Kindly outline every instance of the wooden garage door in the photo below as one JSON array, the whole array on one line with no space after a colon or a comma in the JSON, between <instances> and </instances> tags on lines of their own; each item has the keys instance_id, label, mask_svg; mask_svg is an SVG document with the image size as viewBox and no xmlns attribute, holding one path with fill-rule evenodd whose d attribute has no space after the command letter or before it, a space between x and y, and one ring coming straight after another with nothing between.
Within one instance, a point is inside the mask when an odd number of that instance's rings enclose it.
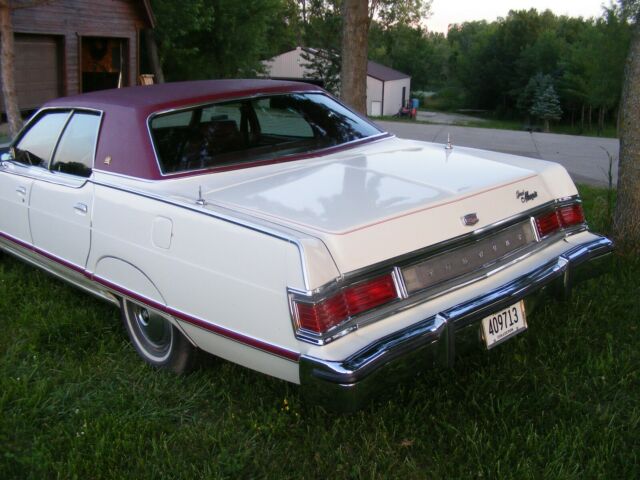
<instances>
[{"instance_id":1,"label":"wooden garage door","mask_svg":"<svg viewBox=\"0 0 640 480\"><path fill-rule=\"evenodd\" d=\"M37 108L47 101L61 96L61 63L60 42L55 36L15 34L15 78L20 110L28 110Z\"/></svg>"}]
</instances>

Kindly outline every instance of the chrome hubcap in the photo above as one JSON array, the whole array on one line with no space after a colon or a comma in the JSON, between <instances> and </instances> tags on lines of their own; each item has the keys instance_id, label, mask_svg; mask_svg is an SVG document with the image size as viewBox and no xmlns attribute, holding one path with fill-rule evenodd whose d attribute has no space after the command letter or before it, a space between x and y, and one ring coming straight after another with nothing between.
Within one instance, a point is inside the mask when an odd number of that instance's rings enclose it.
<instances>
[{"instance_id":1,"label":"chrome hubcap","mask_svg":"<svg viewBox=\"0 0 640 480\"><path fill-rule=\"evenodd\" d=\"M130 303L127 305L131 326L140 345L148 355L159 361L163 360L170 351L173 340L173 331L171 323L163 316L142 306Z\"/></svg>"}]
</instances>

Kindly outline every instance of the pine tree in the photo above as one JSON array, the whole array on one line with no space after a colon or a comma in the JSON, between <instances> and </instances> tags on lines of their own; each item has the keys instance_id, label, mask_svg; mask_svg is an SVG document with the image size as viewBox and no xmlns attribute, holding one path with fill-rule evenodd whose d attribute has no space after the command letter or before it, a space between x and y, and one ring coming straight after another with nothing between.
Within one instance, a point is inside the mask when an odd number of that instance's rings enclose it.
<instances>
[{"instance_id":1,"label":"pine tree","mask_svg":"<svg viewBox=\"0 0 640 480\"><path fill-rule=\"evenodd\" d=\"M549 85L543 90L539 91L535 98L532 106L530 110L531 114L538 117L544 121L544 131L549 133L549 121L561 119L562 111L558 94L557 94L553 85Z\"/></svg>"},{"instance_id":2,"label":"pine tree","mask_svg":"<svg viewBox=\"0 0 640 480\"><path fill-rule=\"evenodd\" d=\"M304 74L304 78L317 79L323 80L323 88L334 95L338 96L340 92L340 82L341 60L340 52L332 49L318 50L317 49L303 49L301 56L305 63L302 65L308 70Z\"/></svg>"},{"instance_id":3,"label":"pine tree","mask_svg":"<svg viewBox=\"0 0 640 480\"><path fill-rule=\"evenodd\" d=\"M531 110L537 97L548 88L548 86L553 85L553 80L550 75L539 72L530 78L526 86L518 97L516 105L517 109L526 114L527 118L526 121L528 126L532 123L530 118Z\"/></svg>"}]
</instances>

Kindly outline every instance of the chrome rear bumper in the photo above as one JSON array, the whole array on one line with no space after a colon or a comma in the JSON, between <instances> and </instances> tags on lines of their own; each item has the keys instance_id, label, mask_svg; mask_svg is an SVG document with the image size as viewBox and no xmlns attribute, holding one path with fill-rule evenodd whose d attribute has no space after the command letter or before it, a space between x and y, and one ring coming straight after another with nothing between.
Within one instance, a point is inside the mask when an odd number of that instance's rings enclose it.
<instances>
[{"instance_id":1,"label":"chrome rear bumper","mask_svg":"<svg viewBox=\"0 0 640 480\"><path fill-rule=\"evenodd\" d=\"M526 311L531 312L543 296L551 294L561 298L568 297L574 284L582 280L598 275L606 266L609 255L613 249L613 243L605 237L599 237L565 252L553 260L518 278L507 283L487 294L457 305L383 338L341 361L330 361L303 355L300 359L300 374L303 393L314 402L322 404L333 410L350 411L358 409L380 393L423 370L436 366L453 366L456 350L469 331L478 337L480 319L524 298Z\"/></svg>"}]
</instances>

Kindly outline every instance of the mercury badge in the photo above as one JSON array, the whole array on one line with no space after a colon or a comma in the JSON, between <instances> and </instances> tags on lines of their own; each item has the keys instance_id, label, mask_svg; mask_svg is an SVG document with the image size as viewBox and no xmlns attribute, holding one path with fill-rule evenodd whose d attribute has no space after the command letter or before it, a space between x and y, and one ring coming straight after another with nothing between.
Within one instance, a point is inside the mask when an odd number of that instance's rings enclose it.
<instances>
[{"instance_id":1,"label":"mercury badge","mask_svg":"<svg viewBox=\"0 0 640 480\"><path fill-rule=\"evenodd\" d=\"M537 198L538 194L536 190L530 193L528 190L524 191L525 190L517 190L516 193L516 198L520 200L522 203L526 203Z\"/></svg>"},{"instance_id":2,"label":"mercury badge","mask_svg":"<svg viewBox=\"0 0 640 480\"><path fill-rule=\"evenodd\" d=\"M478 223L479 219L476 213L470 213L465 215L461 218L464 225L467 226L472 226Z\"/></svg>"}]
</instances>

